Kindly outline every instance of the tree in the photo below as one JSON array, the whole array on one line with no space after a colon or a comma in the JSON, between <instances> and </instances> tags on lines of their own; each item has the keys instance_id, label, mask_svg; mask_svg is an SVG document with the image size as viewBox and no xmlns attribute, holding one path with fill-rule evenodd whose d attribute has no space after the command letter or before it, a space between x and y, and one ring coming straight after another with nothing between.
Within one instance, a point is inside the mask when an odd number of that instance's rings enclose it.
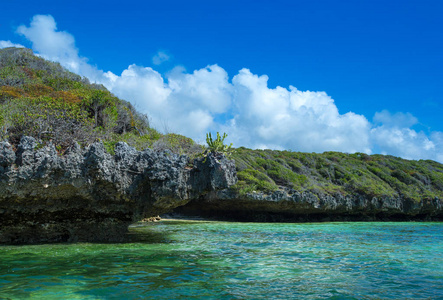
<instances>
[{"instance_id":1,"label":"tree","mask_svg":"<svg viewBox=\"0 0 443 300\"><path fill-rule=\"evenodd\" d=\"M109 94L104 91L99 90L95 90L92 94L86 101L86 103L88 107L92 112L94 117L95 122L95 126L96 128L99 124L99 116L102 111L109 105L108 95Z\"/></svg>"}]
</instances>

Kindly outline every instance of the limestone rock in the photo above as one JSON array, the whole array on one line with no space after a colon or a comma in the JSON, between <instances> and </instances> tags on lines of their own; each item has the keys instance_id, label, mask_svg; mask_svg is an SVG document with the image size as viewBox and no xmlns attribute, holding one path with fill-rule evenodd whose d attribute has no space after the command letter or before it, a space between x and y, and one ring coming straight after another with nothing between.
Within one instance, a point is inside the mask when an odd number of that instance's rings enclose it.
<instances>
[{"instance_id":1,"label":"limestone rock","mask_svg":"<svg viewBox=\"0 0 443 300\"><path fill-rule=\"evenodd\" d=\"M173 211L182 215L209 217L226 220L249 221L310 222L315 221L372 221L381 220L388 221L403 220L443 220L443 199L422 200L418 202L398 196L394 197L368 198L358 194L345 196L338 193L334 195L303 192L282 188L270 194L266 194L262 192L256 192L240 195L233 191L228 189L213 191L200 198L192 200L184 206L178 208Z\"/></svg>"},{"instance_id":2,"label":"limestone rock","mask_svg":"<svg viewBox=\"0 0 443 300\"><path fill-rule=\"evenodd\" d=\"M4 142L0 143L0 243L21 243L67 241L118 241L122 240L129 224L147 217L155 216L166 212L206 193L226 188L235 182L235 167L232 162L223 158L208 157L208 161L196 160L194 169L188 167L189 157L174 154L169 151L154 151L150 149L138 151L124 143L118 143L115 148L115 155L108 154L100 141L82 149L75 143L63 156L59 155L52 144L40 147L38 141L30 137L23 137L15 154L10 144Z\"/></svg>"}]
</instances>

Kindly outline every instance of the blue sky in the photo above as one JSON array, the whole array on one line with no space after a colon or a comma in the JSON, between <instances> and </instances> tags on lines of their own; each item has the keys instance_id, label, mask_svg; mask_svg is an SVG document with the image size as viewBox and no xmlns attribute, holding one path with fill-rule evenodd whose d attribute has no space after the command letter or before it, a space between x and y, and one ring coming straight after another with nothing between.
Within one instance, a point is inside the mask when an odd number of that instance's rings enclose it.
<instances>
[{"instance_id":1,"label":"blue sky","mask_svg":"<svg viewBox=\"0 0 443 300\"><path fill-rule=\"evenodd\" d=\"M443 161L443 124L441 120L443 101L441 90L443 77L443 1L185 1L130 1L112 3L108 1L9 1L3 4L0 22L0 40L31 47L38 53L107 86L114 94L133 102L142 111L148 114L159 129L179 132L204 141L204 131L226 130L235 145L240 146L322 152L329 150L391 154L413 159L426 158ZM52 18L56 28L46 19L30 24L37 14ZM58 33L48 40L49 32L65 32L73 41ZM164 112L166 107L173 107L168 113Z\"/></svg>"}]
</instances>

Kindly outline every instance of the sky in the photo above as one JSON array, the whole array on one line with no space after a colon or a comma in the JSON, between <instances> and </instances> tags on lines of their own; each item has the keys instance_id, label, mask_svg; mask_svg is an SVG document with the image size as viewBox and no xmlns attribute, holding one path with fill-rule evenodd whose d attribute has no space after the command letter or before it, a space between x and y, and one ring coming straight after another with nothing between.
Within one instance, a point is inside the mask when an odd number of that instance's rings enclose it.
<instances>
[{"instance_id":1,"label":"sky","mask_svg":"<svg viewBox=\"0 0 443 300\"><path fill-rule=\"evenodd\" d=\"M443 1L377 1L276 0L234 1L150 1L128 0L124 2L102 1L25 1L5 0L0 11L0 47L23 46L30 48L37 54L107 87L115 95L131 102L140 111L148 115L152 125L160 131L183 134L204 143L206 132L228 132L227 141L238 147L282 149L307 152L339 151L388 154L411 159L430 159L443 162L443 95Z\"/></svg>"}]
</instances>

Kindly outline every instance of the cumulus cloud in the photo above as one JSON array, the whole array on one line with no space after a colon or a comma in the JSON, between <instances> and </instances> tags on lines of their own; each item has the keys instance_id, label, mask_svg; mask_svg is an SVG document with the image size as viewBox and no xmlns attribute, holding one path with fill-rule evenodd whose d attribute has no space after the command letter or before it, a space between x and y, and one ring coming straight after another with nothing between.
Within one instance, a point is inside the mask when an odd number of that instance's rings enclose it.
<instances>
[{"instance_id":1,"label":"cumulus cloud","mask_svg":"<svg viewBox=\"0 0 443 300\"><path fill-rule=\"evenodd\" d=\"M12 43L11 41L0 40L0 49L4 48L13 47L20 48L24 48L24 46L19 44Z\"/></svg>"},{"instance_id":2,"label":"cumulus cloud","mask_svg":"<svg viewBox=\"0 0 443 300\"><path fill-rule=\"evenodd\" d=\"M147 67L142 67L135 65L131 65L122 72L120 76L115 75L111 73L107 74L109 81L103 80L106 86L116 94L118 95L122 95L142 110L149 110L151 109L156 110L162 107L171 92L164 82L163 77L157 72L151 68Z\"/></svg>"},{"instance_id":3,"label":"cumulus cloud","mask_svg":"<svg viewBox=\"0 0 443 300\"><path fill-rule=\"evenodd\" d=\"M268 76L260 76L253 74L247 69L243 69L232 79L235 91L235 116L232 122L231 130L236 132L235 136L240 138L236 140L236 144L241 143L256 148L292 149L302 151L321 151L332 150L350 152L360 151L370 153L369 136L369 123L364 116L351 113L340 115L333 99L323 92L300 91L292 86L288 89L281 87L271 89L267 86Z\"/></svg>"},{"instance_id":4,"label":"cumulus cloud","mask_svg":"<svg viewBox=\"0 0 443 300\"><path fill-rule=\"evenodd\" d=\"M170 56L163 51L158 51L156 55L152 58L152 61L154 65L159 65L165 62L170 60Z\"/></svg>"},{"instance_id":5,"label":"cumulus cloud","mask_svg":"<svg viewBox=\"0 0 443 300\"><path fill-rule=\"evenodd\" d=\"M201 109L210 111L214 113L222 113L226 112L230 105L233 91L232 86L228 81L229 80L227 72L222 68L217 65L211 65L199 70L195 70L191 75L183 72L172 72L168 77L169 86L173 92L171 96L177 102L182 102L181 106L186 107L200 107Z\"/></svg>"},{"instance_id":6,"label":"cumulus cloud","mask_svg":"<svg viewBox=\"0 0 443 300\"><path fill-rule=\"evenodd\" d=\"M410 127L418 123L418 119L415 117L410 113L406 113L398 112L394 114L392 114L388 111L387 110L383 110L383 111L375 113L374 117L373 118L373 122L376 124L384 124L391 127Z\"/></svg>"},{"instance_id":7,"label":"cumulus cloud","mask_svg":"<svg viewBox=\"0 0 443 300\"><path fill-rule=\"evenodd\" d=\"M431 159L439 161L443 161L443 132L433 132L428 136L424 131L416 131L410 127L418 123L418 119L409 113L398 113L392 114L385 110L375 114L374 119L375 125L371 130L372 144L379 148L381 153L399 156L409 159Z\"/></svg>"},{"instance_id":8,"label":"cumulus cloud","mask_svg":"<svg viewBox=\"0 0 443 300\"><path fill-rule=\"evenodd\" d=\"M104 72L88 64L87 59L80 56L75 44L75 38L70 34L63 31L58 31L55 21L52 16L42 15L36 15L32 19L29 27L22 25L16 31L31 41L33 50L47 59L59 62L69 70L87 77L92 81L103 84L116 95L133 103L136 108L149 116L154 125L161 129L167 125L169 130L188 135L198 140L214 125L213 120L219 114L225 113L230 104L231 85L228 81L228 75L224 70L216 65L206 67L189 74L178 67L167 76L168 84L165 83L165 79L161 74L149 67L131 65L119 75L109 72Z\"/></svg>"},{"instance_id":9,"label":"cumulus cloud","mask_svg":"<svg viewBox=\"0 0 443 300\"><path fill-rule=\"evenodd\" d=\"M110 73L106 73L107 79L102 81L113 93L132 102L137 109L149 115L153 124L162 129L166 124L169 130L191 136L195 138L204 136L205 132L213 125L213 120L216 115L225 113L229 109L232 92L232 85L228 83L228 74L216 64L196 71L191 74L186 73L182 70L176 70L170 73L166 83L161 74L151 68L131 65L118 76Z\"/></svg>"},{"instance_id":10,"label":"cumulus cloud","mask_svg":"<svg viewBox=\"0 0 443 300\"><path fill-rule=\"evenodd\" d=\"M37 15L32 18L29 28L23 25L17 28L17 33L18 33L24 36L33 43L33 48L35 50L43 55L59 60L78 60L78 50L75 46L74 37L67 32L57 31L57 27L54 18L49 15Z\"/></svg>"},{"instance_id":11,"label":"cumulus cloud","mask_svg":"<svg viewBox=\"0 0 443 300\"><path fill-rule=\"evenodd\" d=\"M168 127L169 130L189 136L198 141L202 140L207 131L223 131L229 134L229 142L234 142L234 146L245 146L253 148L289 149L298 151L319 152L325 151L362 152L369 153L378 152L416 159L423 158L443 161L443 132L433 132L429 134L410 128L419 122L411 113L391 113L387 111L382 111L375 114L371 124L365 116L349 112L341 115L334 101L326 92L308 91L300 91L295 86L268 88L268 76L255 74L246 68L241 70L231 79L223 68L217 65L211 65L188 73L183 67L177 67L164 76L152 68L135 65L131 65L119 75L109 72L104 72L89 64L86 58L80 56L73 36L66 32L58 30L54 19L50 16L36 15L32 20L29 27L22 25L16 31L31 41L33 50L48 59L59 62L68 69L87 77L92 81L103 84L116 95L133 103L138 110L148 115L156 128ZM169 59L168 55L159 51L152 61L157 65Z\"/></svg>"},{"instance_id":12,"label":"cumulus cloud","mask_svg":"<svg viewBox=\"0 0 443 300\"><path fill-rule=\"evenodd\" d=\"M50 60L60 62L62 66L63 66L74 72L87 77L93 81L101 81L104 73L88 63L87 59L79 56L78 50L75 45L75 40L73 36L66 32L57 30L56 22L52 16L48 15L35 15L32 19L29 27L22 25L17 28L17 33L24 36L30 41L31 41L33 50L43 57Z\"/></svg>"}]
</instances>

